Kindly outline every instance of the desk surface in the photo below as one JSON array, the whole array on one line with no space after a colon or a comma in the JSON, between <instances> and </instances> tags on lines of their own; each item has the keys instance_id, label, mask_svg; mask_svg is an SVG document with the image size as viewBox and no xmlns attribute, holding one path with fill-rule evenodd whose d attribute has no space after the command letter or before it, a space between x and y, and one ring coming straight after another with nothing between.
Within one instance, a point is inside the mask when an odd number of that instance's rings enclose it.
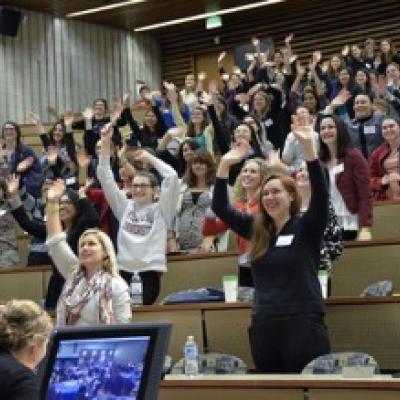
<instances>
[{"instance_id":1,"label":"desk surface","mask_svg":"<svg viewBox=\"0 0 400 400\"><path fill-rule=\"evenodd\" d=\"M248 375L214 375L190 377L183 375L166 375L164 379L161 383L161 387L207 387L224 388L222 387L251 388L257 387L262 388L305 388L309 389L316 388L326 389L331 388L372 389L387 390L400 390L400 379L393 378L389 375L377 375L370 379L349 379L336 375L305 375L291 374L287 375L277 374L250 374Z\"/></svg>"},{"instance_id":2,"label":"desk surface","mask_svg":"<svg viewBox=\"0 0 400 400\"><path fill-rule=\"evenodd\" d=\"M241 309L246 309L251 308L252 303L248 302L227 303L223 302L211 302L207 303L196 303L184 304L162 305L142 306L133 308L133 312L149 312L172 311L203 310L218 310ZM328 307L332 305L360 305L396 303L400 303L400 296L389 296L385 297L331 297L326 300L326 304Z\"/></svg>"}]
</instances>

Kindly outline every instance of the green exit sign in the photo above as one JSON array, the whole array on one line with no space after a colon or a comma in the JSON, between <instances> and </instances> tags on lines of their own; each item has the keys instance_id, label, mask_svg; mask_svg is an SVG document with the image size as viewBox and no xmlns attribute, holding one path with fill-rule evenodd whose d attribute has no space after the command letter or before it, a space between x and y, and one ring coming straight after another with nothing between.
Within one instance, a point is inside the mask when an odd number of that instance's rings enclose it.
<instances>
[{"instance_id":1,"label":"green exit sign","mask_svg":"<svg viewBox=\"0 0 400 400\"><path fill-rule=\"evenodd\" d=\"M222 26L222 20L221 16L213 16L206 19L206 29L214 29Z\"/></svg>"}]
</instances>

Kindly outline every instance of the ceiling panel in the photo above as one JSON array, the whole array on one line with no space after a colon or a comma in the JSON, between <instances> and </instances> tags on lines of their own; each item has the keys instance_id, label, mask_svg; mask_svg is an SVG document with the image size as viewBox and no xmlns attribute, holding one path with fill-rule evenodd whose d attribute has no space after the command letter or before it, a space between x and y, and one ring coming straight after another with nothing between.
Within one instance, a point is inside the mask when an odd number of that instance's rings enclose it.
<instances>
[{"instance_id":1,"label":"ceiling panel","mask_svg":"<svg viewBox=\"0 0 400 400\"><path fill-rule=\"evenodd\" d=\"M143 3L134 4L115 9L79 17L80 20L112 26L124 29L130 29L173 19L185 17L204 12L207 0L148 0ZM114 0L110 1L106 0L0 0L0 5L7 5L40 12L48 13L63 17L69 13L119 2L121 0ZM255 1L243 0L219 0L221 9L236 6L253 3ZM194 24L204 24L204 21L186 23L185 25ZM179 31L183 25L178 25L171 29ZM160 31L154 32L157 36ZM230 18L226 15L223 19Z\"/></svg>"}]
</instances>

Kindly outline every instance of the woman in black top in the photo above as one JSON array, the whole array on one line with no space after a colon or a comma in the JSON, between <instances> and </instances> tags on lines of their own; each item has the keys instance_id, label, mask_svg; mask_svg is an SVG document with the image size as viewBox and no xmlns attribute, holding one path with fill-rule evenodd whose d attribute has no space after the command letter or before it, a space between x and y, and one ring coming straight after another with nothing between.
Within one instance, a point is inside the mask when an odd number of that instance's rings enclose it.
<instances>
[{"instance_id":1,"label":"woman in black top","mask_svg":"<svg viewBox=\"0 0 400 400\"><path fill-rule=\"evenodd\" d=\"M230 167L238 162L246 155L248 148L247 142L238 142L236 147L223 157L218 168L212 207L217 216L239 235L252 240L251 260L252 272L255 288L255 296L252 313L252 321L249 333L252 354L257 371L273 373L299 373L309 361L330 351L329 339L324 321L324 304L317 275L317 269L319 264L321 243L328 216L328 191L324 173L318 160L313 144L311 126L299 126L295 124L292 129L302 146L303 153L307 163L312 191L309 208L304 214L298 215L300 208L300 198L293 179L282 175L270 175L262 184L260 194L260 211L255 216L240 212L229 205L226 182Z\"/></svg>"},{"instance_id":2,"label":"woman in black top","mask_svg":"<svg viewBox=\"0 0 400 400\"><path fill-rule=\"evenodd\" d=\"M52 326L51 318L38 305L31 301L25 300L13 300L1 306L0 313L0 391L2 399L13 400L39 400L39 385L36 377L33 371L44 357L48 339Z\"/></svg>"}]
</instances>

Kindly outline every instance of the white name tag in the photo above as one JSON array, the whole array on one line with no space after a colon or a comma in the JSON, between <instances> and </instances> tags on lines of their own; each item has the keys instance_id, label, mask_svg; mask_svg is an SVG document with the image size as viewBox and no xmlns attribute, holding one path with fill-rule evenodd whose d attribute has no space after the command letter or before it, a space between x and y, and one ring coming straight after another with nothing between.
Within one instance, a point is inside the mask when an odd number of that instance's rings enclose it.
<instances>
[{"instance_id":1,"label":"white name tag","mask_svg":"<svg viewBox=\"0 0 400 400\"><path fill-rule=\"evenodd\" d=\"M364 134L374 134L376 133L376 129L375 126L364 126Z\"/></svg>"},{"instance_id":2,"label":"white name tag","mask_svg":"<svg viewBox=\"0 0 400 400\"><path fill-rule=\"evenodd\" d=\"M280 247L287 246L291 245L292 241L293 241L294 235L279 235L276 242L276 246Z\"/></svg>"},{"instance_id":3,"label":"white name tag","mask_svg":"<svg viewBox=\"0 0 400 400\"><path fill-rule=\"evenodd\" d=\"M76 183L76 178L74 177L70 177L66 179L65 182L66 185L72 185Z\"/></svg>"},{"instance_id":4,"label":"white name tag","mask_svg":"<svg viewBox=\"0 0 400 400\"><path fill-rule=\"evenodd\" d=\"M343 172L344 170L344 164L342 163L340 164L339 164L333 167L332 170L333 174L337 175L338 174Z\"/></svg>"}]
</instances>

